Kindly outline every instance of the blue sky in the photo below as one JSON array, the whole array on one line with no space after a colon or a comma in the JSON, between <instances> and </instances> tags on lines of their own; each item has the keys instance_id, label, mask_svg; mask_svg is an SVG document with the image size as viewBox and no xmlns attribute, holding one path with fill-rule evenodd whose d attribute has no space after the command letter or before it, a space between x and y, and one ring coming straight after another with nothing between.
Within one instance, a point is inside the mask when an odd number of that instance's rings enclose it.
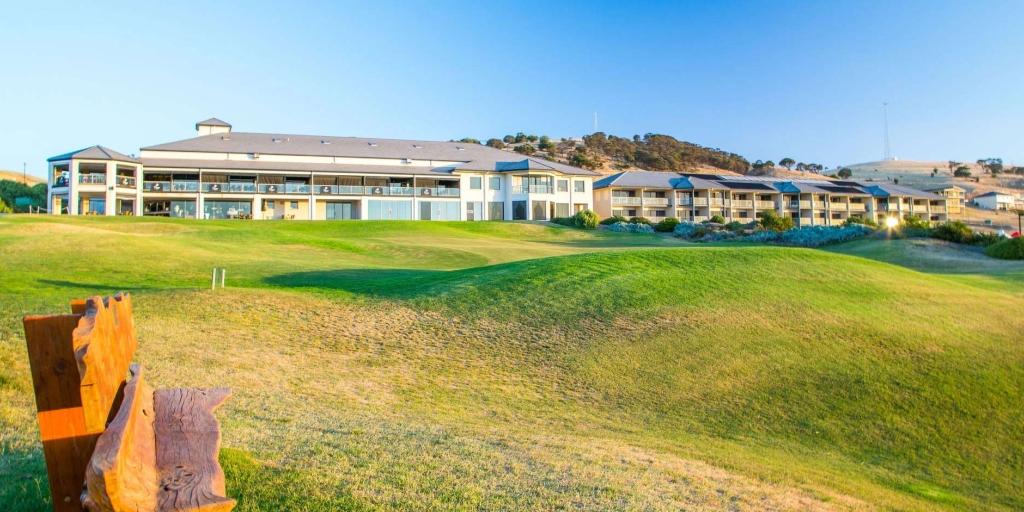
<instances>
[{"instance_id":1,"label":"blue sky","mask_svg":"<svg viewBox=\"0 0 1024 512\"><path fill-rule=\"evenodd\" d=\"M132 154L142 146L192 137L194 122L214 115L232 123L236 130L428 139L485 138L520 131L574 137L591 131L595 110L601 131L626 136L654 132L739 153L751 160L793 158L832 165L880 159L882 152L881 102L889 101L893 153L904 159L973 159L995 156L1024 163L1024 30L1024 2L649 2L360 3L279 1L266 3L184 2L106 4L22 2L5 7L0 24L0 59L5 76L0 86L0 116L8 126L0 140L0 168L20 170L22 162L41 175L46 157L98 143Z\"/></svg>"}]
</instances>

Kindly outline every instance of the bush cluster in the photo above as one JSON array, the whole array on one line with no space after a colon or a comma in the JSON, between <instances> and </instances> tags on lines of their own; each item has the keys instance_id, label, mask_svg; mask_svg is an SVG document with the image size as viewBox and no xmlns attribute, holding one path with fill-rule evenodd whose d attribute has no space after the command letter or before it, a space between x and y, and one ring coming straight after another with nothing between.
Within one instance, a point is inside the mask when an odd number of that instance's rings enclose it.
<instances>
[{"instance_id":1,"label":"bush cluster","mask_svg":"<svg viewBox=\"0 0 1024 512\"><path fill-rule=\"evenodd\" d=\"M672 217L668 217L657 223L654 227L655 231L668 233L669 232L674 232L674 230L680 222L676 218Z\"/></svg>"},{"instance_id":2,"label":"bush cluster","mask_svg":"<svg viewBox=\"0 0 1024 512\"><path fill-rule=\"evenodd\" d=\"M650 224L644 223L619 222L609 226L608 229L613 232L636 233L655 233L654 229Z\"/></svg>"},{"instance_id":3,"label":"bush cluster","mask_svg":"<svg viewBox=\"0 0 1024 512\"><path fill-rule=\"evenodd\" d=\"M617 215L612 216L604 219L600 221L600 225L611 225L622 222L628 222L627 218Z\"/></svg>"},{"instance_id":4,"label":"bush cluster","mask_svg":"<svg viewBox=\"0 0 1024 512\"><path fill-rule=\"evenodd\" d=\"M688 223L681 223L673 230L676 236L702 242L709 242L727 240L734 240L763 243L772 243L805 247L815 247L852 240L866 236L875 231L867 226L856 224L830 227L822 226L789 229L782 231L777 231L769 229L761 229L746 235L742 235L742 229L714 229L707 225Z\"/></svg>"},{"instance_id":5,"label":"bush cluster","mask_svg":"<svg viewBox=\"0 0 1024 512\"><path fill-rule=\"evenodd\" d=\"M786 231L794 228L794 222L792 218L788 216L781 216L773 211L768 210L762 213L762 215L758 222L763 229L778 232Z\"/></svg>"},{"instance_id":6,"label":"bush cluster","mask_svg":"<svg viewBox=\"0 0 1024 512\"><path fill-rule=\"evenodd\" d=\"M974 232L969 226L960 221L952 221L937 225L930 230L930 237L951 242L962 244L984 246L989 246L999 241L1003 238L993 233Z\"/></svg>"},{"instance_id":7,"label":"bush cluster","mask_svg":"<svg viewBox=\"0 0 1024 512\"><path fill-rule=\"evenodd\" d=\"M562 225L583 229L596 229L599 223L599 218L596 213L590 210L582 210L570 217L557 217L552 219L552 222Z\"/></svg>"},{"instance_id":8,"label":"bush cluster","mask_svg":"<svg viewBox=\"0 0 1024 512\"><path fill-rule=\"evenodd\" d=\"M1024 260L1024 235L1012 238L1005 238L986 247L985 254L993 258L1012 260Z\"/></svg>"}]
</instances>

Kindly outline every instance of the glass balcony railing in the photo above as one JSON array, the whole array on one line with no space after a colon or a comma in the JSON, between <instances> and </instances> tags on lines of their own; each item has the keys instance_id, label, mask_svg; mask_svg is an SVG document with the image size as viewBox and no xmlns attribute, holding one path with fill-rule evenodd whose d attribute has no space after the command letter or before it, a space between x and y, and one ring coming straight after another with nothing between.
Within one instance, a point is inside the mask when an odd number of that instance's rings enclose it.
<instances>
[{"instance_id":1,"label":"glass balcony railing","mask_svg":"<svg viewBox=\"0 0 1024 512\"><path fill-rule=\"evenodd\" d=\"M217 183L202 183L200 188L203 192L218 193L255 193L257 188L255 183L227 183L219 182Z\"/></svg>"},{"instance_id":2,"label":"glass balcony railing","mask_svg":"<svg viewBox=\"0 0 1024 512\"><path fill-rule=\"evenodd\" d=\"M550 185L538 184L532 185L520 185L512 187L512 193L517 194L548 194L553 192L553 189Z\"/></svg>"},{"instance_id":3,"label":"glass balcony railing","mask_svg":"<svg viewBox=\"0 0 1024 512\"><path fill-rule=\"evenodd\" d=\"M116 180L116 185L119 187L131 188L135 188L137 183L137 179L133 176L117 176Z\"/></svg>"},{"instance_id":4,"label":"glass balcony railing","mask_svg":"<svg viewBox=\"0 0 1024 512\"><path fill-rule=\"evenodd\" d=\"M106 174L79 174L79 182L83 184L106 184Z\"/></svg>"}]
</instances>

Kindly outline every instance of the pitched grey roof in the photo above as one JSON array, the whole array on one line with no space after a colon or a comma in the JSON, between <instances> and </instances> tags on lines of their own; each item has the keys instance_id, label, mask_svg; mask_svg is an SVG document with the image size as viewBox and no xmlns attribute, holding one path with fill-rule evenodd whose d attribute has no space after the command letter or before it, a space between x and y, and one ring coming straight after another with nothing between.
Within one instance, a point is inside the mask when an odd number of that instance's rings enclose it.
<instances>
[{"instance_id":1,"label":"pitched grey roof","mask_svg":"<svg viewBox=\"0 0 1024 512\"><path fill-rule=\"evenodd\" d=\"M231 127L229 123L214 117L209 118L209 119L202 121L196 123L196 129L202 125L208 126Z\"/></svg>"},{"instance_id":2,"label":"pitched grey roof","mask_svg":"<svg viewBox=\"0 0 1024 512\"><path fill-rule=\"evenodd\" d=\"M642 171L623 171L595 181L594 188L623 187L663 188L686 189L727 189L751 191L777 191L785 193L841 194L850 195L887 197L891 195L931 199L943 199L939 195L899 185L837 180L792 179L750 176L720 175L701 173L685 173Z\"/></svg>"},{"instance_id":3,"label":"pitched grey roof","mask_svg":"<svg viewBox=\"0 0 1024 512\"><path fill-rule=\"evenodd\" d=\"M473 143L301 135L234 132L226 134L215 134L141 148L147 152L166 151L228 153L255 153L306 156L402 159L437 161L439 166L444 166L453 161L458 169L491 171L532 170L554 171L573 175L592 176L598 173L534 157L529 157Z\"/></svg>"},{"instance_id":4,"label":"pitched grey roof","mask_svg":"<svg viewBox=\"0 0 1024 512\"><path fill-rule=\"evenodd\" d=\"M138 163L139 160L124 154L99 145L93 146L48 158L47 162L75 159L85 159L108 160L120 161Z\"/></svg>"},{"instance_id":5,"label":"pitched grey roof","mask_svg":"<svg viewBox=\"0 0 1024 512\"><path fill-rule=\"evenodd\" d=\"M255 171L265 170L274 171L318 172L368 174L438 176L451 175L455 169L451 166L445 167L370 165L336 164L330 163L308 163L274 162L255 160L227 160L146 158L141 159L147 171L162 169L196 171L202 170Z\"/></svg>"}]
</instances>

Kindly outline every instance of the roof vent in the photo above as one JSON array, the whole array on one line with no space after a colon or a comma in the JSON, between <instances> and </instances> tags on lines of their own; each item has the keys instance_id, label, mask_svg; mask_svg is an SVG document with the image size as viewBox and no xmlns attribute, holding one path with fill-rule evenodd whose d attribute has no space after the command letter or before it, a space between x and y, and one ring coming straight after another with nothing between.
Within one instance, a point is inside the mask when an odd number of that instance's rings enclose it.
<instances>
[{"instance_id":1,"label":"roof vent","mask_svg":"<svg viewBox=\"0 0 1024 512\"><path fill-rule=\"evenodd\" d=\"M411 158L403 158L402 161L402 163L406 164L410 164L414 162L413 161Z\"/></svg>"},{"instance_id":2,"label":"roof vent","mask_svg":"<svg viewBox=\"0 0 1024 512\"><path fill-rule=\"evenodd\" d=\"M277 143L279 143L283 141L284 139L279 138L275 137L273 139L272 137L272 142Z\"/></svg>"},{"instance_id":3,"label":"roof vent","mask_svg":"<svg viewBox=\"0 0 1024 512\"><path fill-rule=\"evenodd\" d=\"M332 143L328 140L320 140L321 144L328 145Z\"/></svg>"},{"instance_id":4,"label":"roof vent","mask_svg":"<svg viewBox=\"0 0 1024 512\"><path fill-rule=\"evenodd\" d=\"M457 147L455 148L459 151L463 151L466 149L463 147Z\"/></svg>"},{"instance_id":5,"label":"roof vent","mask_svg":"<svg viewBox=\"0 0 1024 512\"><path fill-rule=\"evenodd\" d=\"M414 144L411 146L415 149L422 149L423 147L422 145Z\"/></svg>"},{"instance_id":6,"label":"roof vent","mask_svg":"<svg viewBox=\"0 0 1024 512\"><path fill-rule=\"evenodd\" d=\"M221 137L221 140L227 141L231 140L231 137L226 135Z\"/></svg>"},{"instance_id":7,"label":"roof vent","mask_svg":"<svg viewBox=\"0 0 1024 512\"><path fill-rule=\"evenodd\" d=\"M371 147L377 147L378 145L378 143L374 142L368 142L368 145Z\"/></svg>"}]
</instances>

